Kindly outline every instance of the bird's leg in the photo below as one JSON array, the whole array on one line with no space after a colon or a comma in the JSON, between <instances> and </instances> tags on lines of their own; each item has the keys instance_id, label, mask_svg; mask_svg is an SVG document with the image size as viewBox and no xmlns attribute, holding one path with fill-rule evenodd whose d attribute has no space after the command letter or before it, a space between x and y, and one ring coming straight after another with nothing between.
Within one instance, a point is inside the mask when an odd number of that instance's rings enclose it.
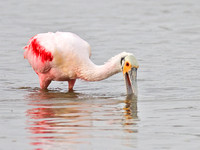
<instances>
[{"instance_id":1,"label":"bird's leg","mask_svg":"<svg viewBox=\"0 0 200 150\"><path fill-rule=\"evenodd\" d=\"M68 81L68 87L69 91L73 91L73 89L76 79L72 79Z\"/></svg>"},{"instance_id":2,"label":"bird's leg","mask_svg":"<svg viewBox=\"0 0 200 150\"><path fill-rule=\"evenodd\" d=\"M46 90L49 85L51 82L51 80L41 81L40 79L40 88Z\"/></svg>"},{"instance_id":3,"label":"bird's leg","mask_svg":"<svg viewBox=\"0 0 200 150\"><path fill-rule=\"evenodd\" d=\"M49 80L44 76L46 75L40 74L39 73L40 87L41 89L46 90L47 88L51 82L51 80Z\"/></svg>"}]
</instances>

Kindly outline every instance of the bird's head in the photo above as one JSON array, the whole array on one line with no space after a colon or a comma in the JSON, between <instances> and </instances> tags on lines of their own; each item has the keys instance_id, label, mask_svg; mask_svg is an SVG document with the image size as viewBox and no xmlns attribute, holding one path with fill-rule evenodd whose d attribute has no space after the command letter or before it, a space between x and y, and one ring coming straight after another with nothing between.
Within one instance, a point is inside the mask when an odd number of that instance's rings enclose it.
<instances>
[{"instance_id":1,"label":"bird's head","mask_svg":"<svg viewBox=\"0 0 200 150\"><path fill-rule=\"evenodd\" d=\"M126 56L121 58L121 62L122 70L124 77L126 85L127 93L128 95L133 94L137 95L137 70L139 67L138 63L135 57L131 54L130 54Z\"/></svg>"}]
</instances>

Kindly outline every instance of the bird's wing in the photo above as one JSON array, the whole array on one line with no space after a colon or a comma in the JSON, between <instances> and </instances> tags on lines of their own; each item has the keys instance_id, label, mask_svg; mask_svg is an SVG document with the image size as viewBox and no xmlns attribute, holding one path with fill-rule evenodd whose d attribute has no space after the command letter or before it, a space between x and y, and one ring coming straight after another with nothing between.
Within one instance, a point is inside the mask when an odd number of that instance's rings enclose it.
<instances>
[{"instance_id":1,"label":"bird's wing","mask_svg":"<svg viewBox=\"0 0 200 150\"><path fill-rule=\"evenodd\" d=\"M80 67L81 64L84 64L88 62L91 55L90 45L85 41L75 34L68 32L56 32L54 41L56 46L53 52L54 59L53 60L53 64L63 72L66 74L70 74L69 76L73 76L72 74L76 72L75 70Z\"/></svg>"},{"instance_id":2,"label":"bird's wing","mask_svg":"<svg viewBox=\"0 0 200 150\"><path fill-rule=\"evenodd\" d=\"M25 51L24 54L24 58L27 58L29 62L37 74L38 73L43 73L48 72L51 68L52 67L51 63L53 59L52 51L53 47L52 38L53 38L50 34L46 35L48 34L42 35L44 34L38 34L30 39L28 45L24 47Z\"/></svg>"},{"instance_id":3,"label":"bird's wing","mask_svg":"<svg viewBox=\"0 0 200 150\"><path fill-rule=\"evenodd\" d=\"M82 39L77 35L73 33L69 32L56 32L55 34L55 38L56 50L57 50L65 54L68 54L73 53L79 55L84 55L86 57L90 57L91 55L91 50L90 46L86 41Z\"/></svg>"},{"instance_id":4,"label":"bird's wing","mask_svg":"<svg viewBox=\"0 0 200 150\"><path fill-rule=\"evenodd\" d=\"M56 67L61 69L70 70L72 69L68 67L71 66L75 66L82 61L86 59L87 60L91 55L91 49L89 44L85 41L75 34L68 32L60 32L52 33L48 32L50 33L42 33L35 36L31 38L27 46L25 46L24 58L28 58L29 62L33 68L36 72L44 73L49 71L52 67Z\"/></svg>"}]
</instances>

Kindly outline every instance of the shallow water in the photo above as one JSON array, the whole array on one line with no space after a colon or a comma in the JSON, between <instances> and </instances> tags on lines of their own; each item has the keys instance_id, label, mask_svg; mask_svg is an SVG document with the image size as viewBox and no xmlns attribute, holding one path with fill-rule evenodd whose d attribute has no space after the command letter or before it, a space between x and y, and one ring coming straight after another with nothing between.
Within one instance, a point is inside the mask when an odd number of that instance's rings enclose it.
<instances>
[{"instance_id":1,"label":"shallow water","mask_svg":"<svg viewBox=\"0 0 200 150\"><path fill-rule=\"evenodd\" d=\"M79 0L69 1L44 1L22 1L7 0L1 2L0 9L0 81L1 91L0 104L0 150L25 149L43 150L52 149L84 149L88 150L109 149L172 149L177 150L200 149L200 71L199 67L200 61L200 2L196 0L163 0L159 1L151 0L123 0L107 1L103 0L96 2L88 0L84 1ZM97 64L102 64L111 57L123 51L133 52L138 59L140 66L138 73L138 97L127 97L122 72L101 82L94 82L76 81L75 92L67 93L67 82L53 82L46 92L39 90L38 78L26 60L23 59L23 48L31 37L38 33L51 31L69 31L77 34L90 43L92 50L92 60Z\"/></svg>"}]
</instances>

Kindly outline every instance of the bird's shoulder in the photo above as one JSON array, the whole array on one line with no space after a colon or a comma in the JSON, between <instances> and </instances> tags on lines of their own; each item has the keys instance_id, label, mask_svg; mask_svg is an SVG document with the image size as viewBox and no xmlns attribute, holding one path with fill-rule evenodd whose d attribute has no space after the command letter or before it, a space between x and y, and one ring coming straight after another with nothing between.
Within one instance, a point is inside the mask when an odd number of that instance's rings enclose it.
<instances>
[{"instance_id":1,"label":"bird's shoulder","mask_svg":"<svg viewBox=\"0 0 200 150\"><path fill-rule=\"evenodd\" d=\"M55 35L55 39L54 41L56 42L56 46L57 46L55 50L58 50L62 52L63 53L74 53L78 55L83 54L90 57L91 55L91 48L88 42L81 38L77 35L73 33L69 32L56 32Z\"/></svg>"}]
</instances>

